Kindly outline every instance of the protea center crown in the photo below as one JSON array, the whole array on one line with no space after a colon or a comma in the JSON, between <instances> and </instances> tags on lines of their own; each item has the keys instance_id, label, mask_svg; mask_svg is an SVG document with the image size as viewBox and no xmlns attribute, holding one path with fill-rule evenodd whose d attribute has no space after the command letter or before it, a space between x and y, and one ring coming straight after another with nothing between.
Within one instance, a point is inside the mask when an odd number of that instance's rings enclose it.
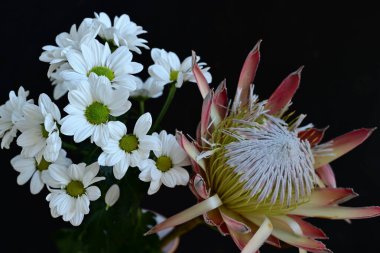
<instances>
[{"instance_id":1,"label":"protea center crown","mask_svg":"<svg viewBox=\"0 0 380 253\"><path fill-rule=\"evenodd\" d=\"M207 173L211 190L218 194L225 206L240 212L272 213L281 212L293 208L299 204L307 201L315 184L315 171L313 166L314 160L310 144L307 140L301 140L297 135L297 131L289 129L289 125L281 119L266 115L263 109L263 113L249 120L241 120L228 117L212 135L211 142L215 144L216 149L209 159L209 169ZM255 110L264 105L253 106Z\"/></svg>"}]
</instances>

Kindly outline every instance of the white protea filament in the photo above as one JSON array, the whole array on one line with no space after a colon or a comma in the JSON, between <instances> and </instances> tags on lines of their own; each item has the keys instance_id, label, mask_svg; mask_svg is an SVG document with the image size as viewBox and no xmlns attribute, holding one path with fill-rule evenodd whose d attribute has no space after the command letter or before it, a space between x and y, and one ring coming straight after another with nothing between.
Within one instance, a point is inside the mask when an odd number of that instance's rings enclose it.
<instances>
[{"instance_id":1,"label":"white protea filament","mask_svg":"<svg viewBox=\"0 0 380 253\"><path fill-rule=\"evenodd\" d=\"M251 197L256 197L257 204L264 202L267 204L286 204L288 206L296 204L308 197L313 189L316 176L313 165L314 161L309 142L301 140L297 137L296 131L289 131L287 124L280 119L268 116L266 122L262 124L256 122L246 121L240 121L240 126L235 128L230 128L229 134L238 140L225 145L226 150L227 164L240 176L239 181L243 183L245 190L249 191Z\"/></svg>"}]
</instances>

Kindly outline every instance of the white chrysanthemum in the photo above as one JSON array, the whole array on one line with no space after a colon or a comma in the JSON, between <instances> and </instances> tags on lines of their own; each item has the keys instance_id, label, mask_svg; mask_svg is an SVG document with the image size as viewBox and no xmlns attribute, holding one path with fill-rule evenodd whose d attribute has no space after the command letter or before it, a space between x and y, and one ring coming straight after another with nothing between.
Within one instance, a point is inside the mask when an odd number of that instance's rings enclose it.
<instances>
[{"instance_id":1,"label":"white chrysanthemum","mask_svg":"<svg viewBox=\"0 0 380 253\"><path fill-rule=\"evenodd\" d=\"M100 189L96 186L90 186L93 184L106 178L102 177L96 177L99 171L99 164L94 163L86 167L86 164L83 163L79 164L73 164L68 167L54 164L50 165L49 171L52 178L59 183L59 189L48 189L52 192L45 199L50 202L49 206L51 209L51 213L54 218L62 216L64 221L69 221L72 225L77 226L81 224L85 215L89 213L90 201L96 201L101 195Z\"/></svg>"},{"instance_id":2,"label":"white chrysanthemum","mask_svg":"<svg viewBox=\"0 0 380 253\"><path fill-rule=\"evenodd\" d=\"M163 93L164 85L160 82L151 77L150 77L144 82L139 78L136 79L136 90L132 91L130 95L132 97L154 98L160 97Z\"/></svg>"},{"instance_id":3,"label":"white chrysanthemum","mask_svg":"<svg viewBox=\"0 0 380 253\"><path fill-rule=\"evenodd\" d=\"M152 124L152 118L150 113L145 113L137 120L132 134L127 134L127 127L123 124L113 133L106 145L102 146L103 152L98 159L99 165L109 166L113 166L113 171L115 178L120 179L125 175L129 167L135 167L148 158L151 150L158 151L160 148L160 144L159 139L155 136L151 136L147 134Z\"/></svg>"},{"instance_id":4,"label":"white chrysanthemum","mask_svg":"<svg viewBox=\"0 0 380 253\"><path fill-rule=\"evenodd\" d=\"M141 170L139 177L143 182L150 182L150 186L148 192L150 195L157 192L162 184L172 188L177 185L186 185L189 180L189 174L183 167L191 164L187 155L179 145L173 135L167 133L163 130L159 135L153 132L153 136L157 136L160 140L161 144L161 149L157 151L153 151L156 157L156 160L148 159L140 163L139 169Z\"/></svg>"},{"instance_id":5,"label":"white chrysanthemum","mask_svg":"<svg viewBox=\"0 0 380 253\"><path fill-rule=\"evenodd\" d=\"M181 63L178 56L173 52L168 52L163 49L153 48L151 51L151 56L154 62L154 64L150 66L148 70L150 75L163 85L174 82L176 83L176 87L180 88L184 82L188 81L191 82L195 82L195 78L192 71L192 57L190 56L188 57ZM197 63L201 68L201 70L207 81L209 84L212 80L212 75L207 71L211 68L205 67L207 63ZM196 62L200 61L200 57L196 56Z\"/></svg>"},{"instance_id":6,"label":"white chrysanthemum","mask_svg":"<svg viewBox=\"0 0 380 253\"><path fill-rule=\"evenodd\" d=\"M106 209L113 206L118 200L120 196L120 189L118 185L117 184L113 184L108 190L105 197Z\"/></svg>"},{"instance_id":7,"label":"white chrysanthemum","mask_svg":"<svg viewBox=\"0 0 380 253\"><path fill-rule=\"evenodd\" d=\"M95 13L96 20L100 25L100 30L98 35L105 41L109 43L114 47L127 46L129 50L133 51L137 53L141 54L140 46L148 50L150 48L144 44L148 42L147 41L137 36L147 32L140 26L138 26L133 22L131 21L128 15L124 14L119 17L115 15L113 26L111 20L107 14L103 12L99 13L100 14Z\"/></svg>"},{"instance_id":8,"label":"white chrysanthemum","mask_svg":"<svg viewBox=\"0 0 380 253\"><path fill-rule=\"evenodd\" d=\"M46 94L41 94L38 101L38 105L30 104L25 105L23 112L25 118L16 123L18 128L22 133L17 140L17 144L23 148L21 154L26 157L35 157L40 151L48 162L54 162L57 158L61 149L62 142L59 136L59 130L57 124L59 124L61 120L61 115L58 108Z\"/></svg>"},{"instance_id":9,"label":"white chrysanthemum","mask_svg":"<svg viewBox=\"0 0 380 253\"><path fill-rule=\"evenodd\" d=\"M33 103L33 100L27 100L27 96L29 95L29 91L25 91L23 87L20 87L17 95L13 90L9 94L9 100L5 104L0 106L0 138L2 138L1 147L2 149L5 148L9 149L9 146L17 134L18 129L16 123L23 119L24 115L23 110L25 105Z\"/></svg>"},{"instance_id":10,"label":"white chrysanthemum","mask_svg":"<svg viewBox=\"0 0 380 253\"><path fill-rule=\"evenodd\" d=\"M18 155L11 160L11 165L16 171L20 173L17 178L17 182L19 185L23 185L31 178L30 186L30 190L32 194L38 194L43 188L45 184L52 187L56 187L56 182L51 178L49 173L49 169L52 164L68 167L72 163L70 159L66 157L66 151L61 149L58 157L55 162L51 163L45 160L42 154L38 154L36 157L30 158Z\"/></svg>"},{"instance_id":11,"label":"white chrysanthemum","mask_svg":"<svg viewBox=\"0 0 380 253\"><path fill-rule=\"evenodd\" d=\"M69 33L65 32L61 33L56 37L55 41L57 46L49 45L43 47L44 52L39 56L40 61L46 62L50 64L48 75L49 76L58 68L67 61L67 53L73 50L80 50L80 45L86 41L92 39L96 37L99 30L99 25L95 23L92 19L87 18L83 20L78 29L77 29L75 23L71 28Z\"/></svg>"},{"instance_id":12,"label":"white chrysanthemum","mask_svg":"<svg viewBox=\"0 0 380 253\"><path fill-rule=\"evenodd\" d=\"M76 88L78 84L77 82L73 82L67 81L62 77L61 72L65 70L71 70L71 66L67 63L65 63L60 66L52 73L51 72L50 78L51 82L54 87L53 96L54 99L57 100L66 94L68 90L71 90Z\"/></svg>"},{"instance_id":13,"label":"white chrysanthemum","mask_svg":"<svg viewBox=\"0 0 380 253\"><path fill-rule=\"evenodd\" d=\"M91 136L91 142L95 142L99 146L104 145L108 142L109 138L114 137L123 127L123 123L116 121L112 121L111 118L120 116L127 112L131 106L131 102L128 100L129 94L128 90L121 88L115 91L111 86L109 81L105 76L98 77L94 74L91 74L89 80L78 87L78 89L70 91L68 95L69 104L63 109L68 115L62 119L61 132L66 135L74 137L74 142L81 142Z\"/></svg>"},{"instance_id":14,"label":"white chrysanthemum","mask_svg":"<svg viewBox=\"0 0 380 253\"><path fill-rule=\"evenodd\" d=\"M68 82L67 86L70 87L74 81L77 83L83 80L88 80L89 75L93 73L99 76L103 76L109 79L110 83L116 88L122 86L126 88L130 91L135 90L136 86L135 81L136 77L132 75L140 72L144 67L140 64L132 61L132 53L124 46L120 47L113 52L112 53L107 42L105 45L94 39L80 45L81 51L72 51L67 54L67 58L71 69L67 70L63 70L60 72L64 80Z\"/></svg>"}]
</instances>

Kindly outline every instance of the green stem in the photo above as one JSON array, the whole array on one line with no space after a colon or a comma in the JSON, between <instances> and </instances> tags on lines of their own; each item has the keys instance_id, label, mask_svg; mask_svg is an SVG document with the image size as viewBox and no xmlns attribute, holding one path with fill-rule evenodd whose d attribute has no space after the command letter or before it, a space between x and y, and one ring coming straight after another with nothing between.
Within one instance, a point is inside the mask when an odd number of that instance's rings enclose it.
<instances>
[{"instance_id":1,"label":"green stem","mask_svg":"<svg viewBox=\"0 0 380 253\"><path fill-rule=\"evenodd\" d=\"M99 148L100 147L97 147L95 148L89 153L85 159L85 161L87 164L92 163L95 159L94 160L94 155L95 155Z\"/></svg>"},{"instance_id":2,"label":"green stem","mask_svg":"<svg viewBox=\"0 0 380 253\"><path fill-rule=\"evenodd\" d=\"M151 133L156 131L167 112L168 109L174 97L176 90L175 82L174 82L170 84L170 88L169 93L167 97L164 105L156 120L153 125L153 126L150 131Z\"/></svg>"},{"instance_id":3,"label":"green stem","mask_svg":"<svg viewBox=\"0 0 380 253\"><path fill-rule=\"evenodd\" d=\"M144 114L145 110L145 99L141 98L139 101L140 111L140 115Z\"/></svg>"},{"instance_id":4,"label":"green stem","mask_svg":"<svg viewBox=\"0 0 380 253\"><path fill-rule=\"evenodd\" d=\"M176 238L181 236L187 233L199 225L203 223L203 220L200 216L178 226L172 230L169 234L162 238L161 243L161 248L163 248L166 246Z\"/></svg>"},{"instance_id":5,"label":"green stem","mask_svg":"<svg viewBox=\"0 0 380 253\"><path fill-rule=\"evenodd\" d=\"M78 146L75 145L70 143L64 142L62 142L62 147L65 149L74 151L78 150Z\"/></svg>"}]
</instances>

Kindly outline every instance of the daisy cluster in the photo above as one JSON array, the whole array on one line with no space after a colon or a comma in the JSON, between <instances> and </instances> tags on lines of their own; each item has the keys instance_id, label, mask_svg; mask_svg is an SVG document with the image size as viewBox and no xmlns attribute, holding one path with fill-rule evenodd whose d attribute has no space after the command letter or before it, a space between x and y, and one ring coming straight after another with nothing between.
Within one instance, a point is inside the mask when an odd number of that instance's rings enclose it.
<instances>
[{"instance_id":1,"label":"daisy cluster","mask_svg":"<svg viewBox=\"0 0 380 253\"><path fill-rule=\"evenodd\" d=\"M166 86L180 88L185 82L195 82L195 78L191 70L196 61L207 81L211 83L211 76L205 63L199 62L200 58L190 56L181 61L175 53L154 47L150 52L153 64L147 68L150 77L144 80L137 76L144 69L143 65L133 60L134 54L140 54L149 49L146 39L139 37L147 31L130 20L129 16L125 14L111 20L106 13L95 13L95 18L85 18L78 27L74 24L68 32L63 32L56 37L55 45L44 46L40 60L49 64L48 76L54 88L53 96L54 100L67 98L68 103L63 109L65 115L61 116L61 110L47 94L41 94L36 104L32 99L28 99L29 92L21 86L17 92L11 91L7 102L0 107L0 128L1 148L9 149L14 139L22 152L11 160L11 164L18 173L17 184L22 185L30 181L30 190L32 194L39 194L45 186L50 193L46 196L53 217L60 217L76 226L82 223L84 216L90 212L90 201L95 201L104 194L105 204L108 208L115 204L120 194L120 181L131 167L140 171L138 179L150 183L148 194L155 194L163 184L169 187L188 184L189 174L183 167L190 165L190 160L178 143L175 136L163 130L158 133L152 128L153 120L151 114L142 108L136 108L132 102L143 103L147 99L161 97ZM90 164L72 162L68 153L79 148L79 143L86 143L95 150L100 148L101 152ZM103 194L98 186L107 175L115 183ZM101 173L104 168L112 168L112 174Z\"/></svg>"}]
</instances>

